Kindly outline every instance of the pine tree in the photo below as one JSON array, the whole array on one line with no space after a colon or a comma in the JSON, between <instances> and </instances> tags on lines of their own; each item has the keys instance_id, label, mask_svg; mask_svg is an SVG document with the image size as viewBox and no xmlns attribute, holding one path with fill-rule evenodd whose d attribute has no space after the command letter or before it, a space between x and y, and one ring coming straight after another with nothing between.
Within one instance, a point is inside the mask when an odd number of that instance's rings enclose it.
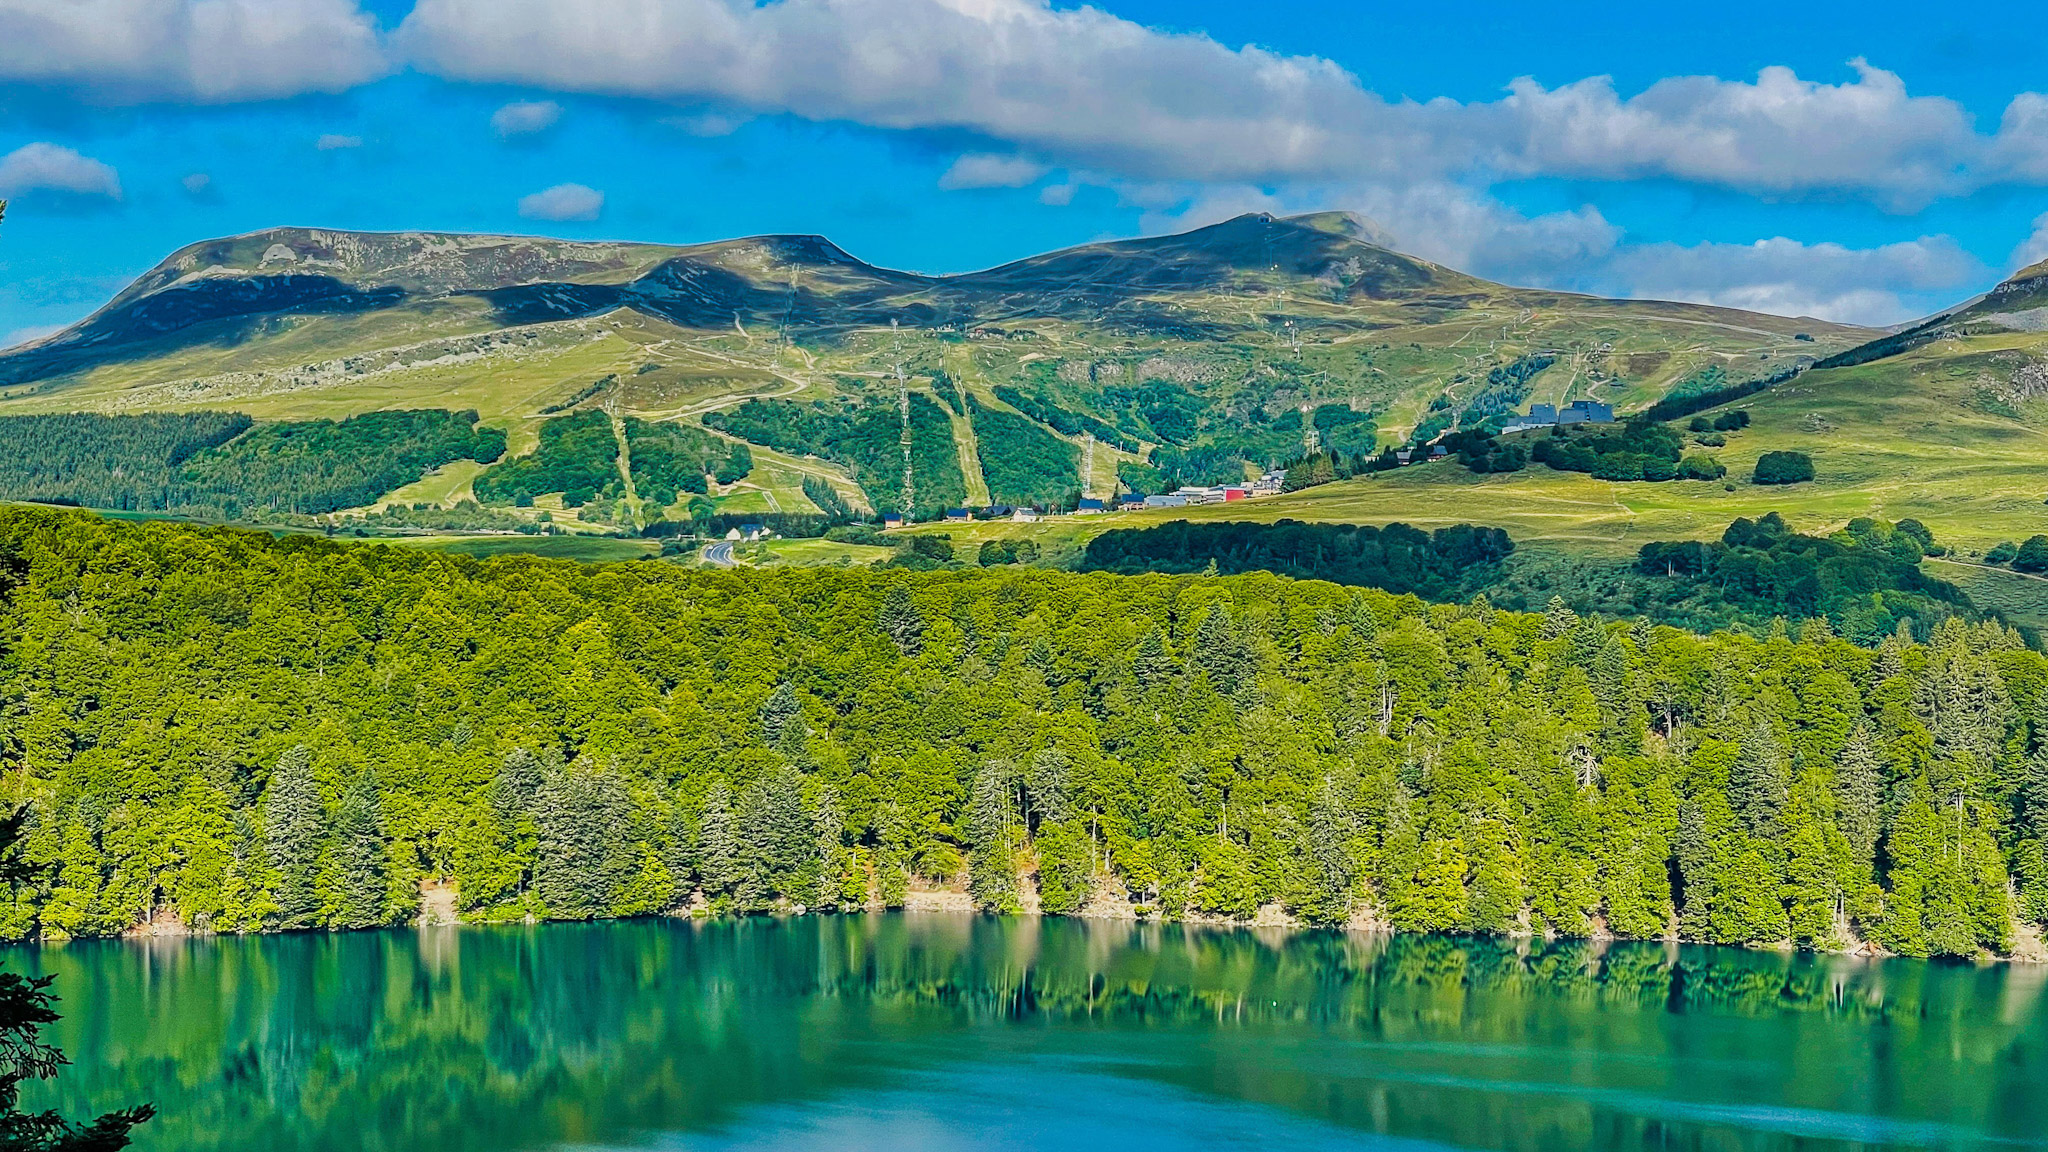
<instances>
[{"instance_id":1,"label":"pine tree","mask_svg":"<svg viewBox=\"0 0 2048 1152\"><path fill-rule=\"evenodd\" d=\"M1071 817L1072 759L1059 748L1045 748L1033 757L1025 782L1030 816L1036 825L1063 823Z\"/></svg>"},{"instance_id":2,"label":"pine tree","mask_svg":"<svg viewBox=\"0 0 2048 1152\"><path fill-rule=\"evenodd\" d=\"M1253 654L1238 634L1227 607L1219 604L1210 609L1197 629L1193 644L1192 659L1208 676L1212 685L1219 694L1232 695L1250 679L1255 669Z\"/></svg>"},{"instance_id":3,"label":"pine tree","mask_svg":"<svg viewBox=\"0 0 2048 1152\"><path fill-rule=\"evenodd\" d=\"M770 747L790 752L792 747L800 753L805 735L801 706L792 684L784 680L771 694L762 707L760 717L763 740Z\"/></svg>"},{"instance_id":4,"label":"pine tree","mask_svg":"<svg viewBox=\"0 0 2048 1152\"><path fill-rule=\"evenodd\" d=\"M796 773L785 766L771 771L751 785L742 800L738 829L740 877L735 896L740 909L754 912L768 907L780 897L804 904L814 898L819 868L814 828L801 800L801 783Z\"/></svg>"},{"instance_id":5,"label":"pine tree","mask_svg":"<svg viewBox=\"0 0 2048 1152\"><path fill-rule=\"evenodd\" d=\"M1783 834L1782 815L1787 799L1789 775L1785 752L1774 728L1767 719L1759 717L1742 742L1740 752L1731 770L1728 791L1729 804L1753 836L1766 840L1774 840Z\"/></svg>"},{"instance_id":6,"label":"pine tree","mask_svg":"<svg viewBox=\"0 0 2048 1152\"><path fill-rule=\"evenodd\" d=\"M1357 871L1349 846L1355 827L1345 794L1328 780L1316 792L1310 807L1306 842L1303 846L1304 888L1299 910L1305 919L1322 924L1342 924L1350 918Z\"/></svg>"},{"instance_id":7,"label":"pine tree","mask_svg":"<svg viewBox=\"0 0 2048 1152\"><path fill-rule=\"evenodd\" d=\"M332 918L334 926L346 928L366 928L388 923L387 853L382 827L381 805L373 774L367 769L360 773L344 794L335 814L333 834L334 893L335 907Z\"/></svg>"},{"instance_id":8,"label":"pine tree","mask_svg":"<svg viewBox=\"0 0 2048 1152\"><path fill-rule=\"evenodd\" d=\"M1015 800L1017 769L1007 761L993 760L985 762L975 777L965 816L965 833L971 849L969 859L969 890L979 907L987 911L1010 914L1021 910L1011 834L1018 821Z\"/></svg>"},{"instance_id":9,"label":"pine tree","mask_svg":"<svg viewBox=\"0 0 2048 1152\"><path fill-rule=\"evenodd\" d=\"M610 914L615 889L638 863L624 843L621 830L631 803L619 781L608 771L579 763L553 772L535 795L534 810L537 829L534 889L550 918L586 919Z\"/></svg>"},{"instance_id":10,"label":"pine tree","mask_svg":"<svg viewBox=\"0 0 2048 1152\"><path fill-rule=\"evenodd\" d=\"M922 650L925 625L923 617L911 600L907 583L898 582L891 585L885 594L879 617L879 626L905 656L916 657Z\"/></svg>"},{"instance_id":11,"label":"pine tree","mask_svg":"<svg viewBox=\"0 0 2048 1152\"><path fill-rule=\"evenodd\" d=\"M1857 860L1867 867L1882 829L1883 766L1875 749L1868 726L1859 723L1837 760L1835 779L1836 822Z\"/></svg>"},{"instance_id":12,"label":"pine tree","mask_svg":"<svg viewBox=\"0 0 2048 1152\"><path fill-rule=\"evenodd\" d=\"M1155 627L1146 631L1133 652L1133 671L1140 685L1149 689L1167 682L1172 678L1174 664L1173 659L1167 649L1161 631Z\"/></svg>"},{"instance_id":13,"label":"pine tree","mask_svg":"<svg viewBox=\"0 0 2048 1152\"><path fill-rule=\"evenodd\" d=\"M741 865L730 792L723 782L718 782L707 791L699 817L695 838L697 879L707 898L715 903L731 899L735 895L740 881Z\"/></svg>"},{"instance_id":14,"label":"pine tree","mask_svg":"<svg viewBox=\"0 0 2048 1152\"><path fill-rule=\"evenodd\" d=\"M310 750L302 744L282 754L271 775L264 814L264 831L271 864L277 876L275 895L278 926L289 930L322 926L324 908L318 882L325 831L321 797L313 774Z\"/></svg>"}]
</instances>

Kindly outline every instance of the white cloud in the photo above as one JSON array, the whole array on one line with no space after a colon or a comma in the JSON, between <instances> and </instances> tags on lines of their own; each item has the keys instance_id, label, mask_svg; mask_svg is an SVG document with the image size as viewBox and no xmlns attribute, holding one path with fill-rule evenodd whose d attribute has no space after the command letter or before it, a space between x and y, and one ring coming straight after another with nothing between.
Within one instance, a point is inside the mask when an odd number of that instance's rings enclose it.
<instances>
[{"instance_id":1,"label":"white cloud","mask_svg":"<svg viewBox=\"0 0 2048 1152\"><path fill-rule=\"evenodd\" d=\"M350 0L0 0L0 80L61 87L93 103L130 104L160 101L222 103L346 90L388 71L375 22Z\"/></svg>"},{"instance_id":2,"label":"white cloud","mask_svg":"<svg viewBox=\"0 0 2048 1152\"><path fill-rule=\"evenodd\" d=\"M969 153L959 157L940 178L938 187L948 190L991 188L1018 188L1034 183L1049 170L1044 164L1020 156L979 153Z\"/></svg>"},{"instance_id":3,"label":"white cloud","mask_svg":"<svg viewBox=\"0 0 2048 1152\"><path fill-rule=\"evenodd\" d=\"M188 194L195 196L205 196L213 190L213 182L211 176L205 173L191 173L181 179L181 184Z\"/></svg>"},{"instance_id":4,"label":"white cloud","mask_svg":"<svg viewBox=\"0 0 2048 1152\"><path fill-rule=\"evenodd\" d=\"M1705 303L1789 316L1809 316L1850 323L1884 325L1923 315L1953 301L1959 292L1985 275L1984 266L1947 236L1930 236L1863 250L1832 243L1807 244L1781 237L1744 244L1655 244L1630 246L1618 251L1596 277L1609 284L1626 285L1630 295Z\"/></svg>"},{"instance_id":5,"label":"white cloud","mask_svg":"<svg viewBox=\"0 0 2048 1152\"><path fill-rule=\"evenodd\" d=\"M315 142L315 149L322 151L349 150L361 147L364 141L358 136L338 134L322 134Z\"/></svg>"},{"instance_id":6,"label":"white cloud","mask_svg":"<svg viewBox=\"0 0 2048 1152\"><path fill-rule=\"evenodd\" d=\"M19 195L36 192L53 192L77 196L121 199L122 192L117 173L111 166L64 147L45 142L35 142L23 146L0 158L0 194Z\"/></svg>"},{"instance_id":7,"label":"white cloud","mask_svg":"<svg viewBox=\"0 0 2048 1152\"><path fill-rule=\"evenodd\" d=\"M511 102L497 109L491 118L491 127L502 139L534 134L550 128L560 120L563 110L560 104L552 100Z\"/></svg>"},{"instance_id":8,"label":"white cloud","mask_svg":"<svg viewBox=\"0 0 2048 1152\"><path fill-rule=\"evenodd\" d=\"M2017 247L2007 262L2009 270L2014 271L2048 260L2048 213L2044 213L2034 219L2030 236Z\"/></svg>"},{"instance_id":9,"label":"white cloud","mask_svg":"<svg viewBox=\"0 0 2048 1152\"><path fill-rule=\"evenodd\" d=\"M565 183L522 197L518 203L518 213L524 218L551 221L594 221L602 212L605 197L603 193L581 184Z\"/></svg>"},{"instance_id":10,"label":"white cloud","mask_svg":"<svg viewBox=\"0 0 2048 1152\"><path fill-rule=\"evenodd\" d=\"M2031 183L2048 183L2048 95L2029 92L2016 96L2005 110L1997 140L1997 160L2005 172L2016 181Z\"/></svg>"},{"instance_id":11,"label":"white cloud","mask_svg":"<svg viewBox=\"0 0 2048 1152\"><path fill-rule=\"evenodd\" d=\"M1660 177L1769 193L1822 189L1860 189L1911 207L1937 196L1967 190L1972 180L1966 170L1983 151L1968 114L1945 97L1910 97L1900 77L1859 60L1851 62L1858 75L1855 82L1831 85L1801 79L1788 68L1766 67L1752 84L1699 76L1668 78L1623 101L1608 77L1593 78L1548 91L1527 77L1514 82L1505 101L1469 110L1482 119L1499 118L1499 126L1481 136L1496 141L1496 163L1506 171L1619 180Z\"/></svg>"},{"instance_id":12,"label":"white cloud","mask_svg":"<svg viewBox=\"0 0 2048 1152\"><path fill-rule=\"evenodd\" d=\"M1606 77L1550 88L1522 78L1497 102L1388 101L1328 59L1225 46L1203 35L1161 32L1090 7L1055 9L1048 0L498 0L420 0L394 37L416 67L451 78L666 100L689 100L887 129L968 131L1051 163L1110 172L1129 180L1246 183L1347 180L1392 183L1545 175L1617 180L1667 178L1777 196L1853 194L1901 210L2023 172L2038 151L2042 171L2026 178L2048 181L2048 130L2036 148L2022 136L2033 106L2016 101L2003 136L1981 134L1958 103L1910 93L1898 76L1859 60L1846 83L1819 83L1774 66L1750 81L1677 76L1625 99Z\"/></svg>"}]
</instances>

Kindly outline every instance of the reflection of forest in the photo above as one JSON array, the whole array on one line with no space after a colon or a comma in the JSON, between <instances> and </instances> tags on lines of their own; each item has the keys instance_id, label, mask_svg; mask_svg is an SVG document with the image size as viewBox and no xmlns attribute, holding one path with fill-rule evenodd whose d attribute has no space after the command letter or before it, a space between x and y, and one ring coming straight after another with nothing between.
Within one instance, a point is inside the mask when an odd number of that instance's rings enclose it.
<instances>
[{"instance_id":1,"label":"reflection of forest","mask_svg":"<svg viewBox=\"0 0 2048 1152\"><path fill-rule=\"evenodd\" d=\"M24 954L11 965L57 973L67 1015L57 1037L80 1065L62 1081L73 1112L151 1098L163 1109L142 1147L192 1149L419 1147L446 1150L507 1149L725 1123L751 1104L818 1098L989 1051L988 1043L1146 1053L1119 1073L1294 1108L1343 1123L1486 1146L1537 1148L1565 1138L1635 1143L1690 1122L1603 1103L1613 1091L1699 1094L1767 1092L1797 1107L1850 1110L1887 1100L1902 1120L1938 1120L2037 1134L2048 1110L2035 1088L2048 1080L2040 971L1650 945L1254 932L1080 921L888 915L703 923L673 921L79 944Z\"/></svg>"}]
</instances>

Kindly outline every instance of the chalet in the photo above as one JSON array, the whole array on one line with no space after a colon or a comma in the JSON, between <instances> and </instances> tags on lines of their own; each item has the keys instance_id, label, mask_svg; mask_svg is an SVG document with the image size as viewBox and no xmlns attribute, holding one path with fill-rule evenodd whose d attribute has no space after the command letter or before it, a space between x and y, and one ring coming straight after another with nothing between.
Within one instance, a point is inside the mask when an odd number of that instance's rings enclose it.
<instances>
[{"instance_id":1,"label":"chalet","mask_svg":"<svg viewBox=\"0 0 2048 1152\"><path fill-rule=\"evenodd\" d=\"M900 513L890 512L884 514L882 518L882 528L886 530L901 528L904 524L904 518Z\"/></svg>"},{"instance_id":2,"label":"chalet","mask_svg":"<svg viewBox=\"0 0 2048 1152\"><path fill-rule=\"evenodd\" d=\"M1407 448L1403 448L1396 451L1395 456L1397 465L1405 466L1413 462L1414 450Z\"/></svg>"},{"instance_id":3,"label":"chalet","mask_svg":"<svg viewBox=\"0 0 2048 1152\"><path fill-rule=\"evenodd\" d=\"M1078 501L1074 511L1076 515L1098 514L1107 511L1105 503L1102 499L1082 497Z\"/></svg>"},{"instance_id":4,"label":"chalet","mask_svg":"<svg viewBox=\"0 0 2048 1152\"><path fill-rule=\"evenodd\" d=\"M1443 445L1437 444L1431 446L1429 453L1429 459L1432 461L1443 459L1448 456L1448 449Z\"/></svg>"},{"instance_id":5,"label":"chalet","mask_svg":"<svg viewBox=\"0 0 2048 1152\"><path fill-rule=\"evenodd\" d=\"M1117 507L1119 511L1135 511L1147 508L1148 498L1132 495L1120 500Z\"/></svg>"},{"instance_id":6,"label":"chalet","mask_svg":"<svg viewBox=\"0 0 2048 1152\"><path fill-rule=\"evenodd\" d=\"M1041 517L1039 512L1035 509L1027 507L1017 507L1012 513L1010 518L1012 522L1021 523L1033 523L1039 521Z\"/></svg>"},{"instance_id":7,"label":"chalet","mask_svg":"<svg viewBox=\"0 0 2048 1152\"><path fill-rule=\"evenodd\" d=\"M749 541L756 541L772 535L765 526L755 523L739 525L740 538Z\"/></svg>"},{"instance_id":8,"label":"chalet","mask_svg":"<svg viewBox=\"0 0 2048 1152\"><path fill-rule=\"evenodd\" d=\"M974 519L971 510L966 508L948 508L945 513L945 521L949 523L959 523L970 522Z\"/></svg>"}]
</instances>

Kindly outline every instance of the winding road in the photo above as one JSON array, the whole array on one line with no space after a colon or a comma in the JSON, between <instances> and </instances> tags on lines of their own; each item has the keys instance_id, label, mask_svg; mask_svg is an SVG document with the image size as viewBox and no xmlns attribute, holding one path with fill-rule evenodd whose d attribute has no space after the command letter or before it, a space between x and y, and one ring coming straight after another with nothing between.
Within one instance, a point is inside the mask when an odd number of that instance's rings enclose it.
<instances>
[{"instance_id":1,"label":"winding road","mask_svg":"<svg viewBox=\"0 0 2048 1152\"><path fill-rule=\"evenodd\" d=\"M703 551L703 561L713 566L730 568L736 566L736 559L734 555L734 543L727 541L708 544Z\"/></svg>"}]
</instances>

